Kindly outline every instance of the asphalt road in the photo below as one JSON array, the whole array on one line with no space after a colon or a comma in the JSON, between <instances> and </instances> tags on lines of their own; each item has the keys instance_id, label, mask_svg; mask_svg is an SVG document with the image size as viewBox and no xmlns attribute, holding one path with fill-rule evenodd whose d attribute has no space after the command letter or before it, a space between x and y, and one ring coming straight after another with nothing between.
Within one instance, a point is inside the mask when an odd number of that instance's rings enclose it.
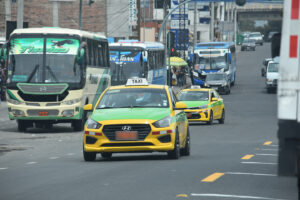
<instances>
[{"instance_id":1,"label":"asphalt road","mask_svg":"<svg viewBox=\"0 0 300 200\"><path fill-rule=\"evenodd\" d=\"M192 151L190 157L182 157L178 160L168 160L165 154L160 153L146 154L114 154L112 160L105 160L99 156L95 162L84 162L82 155L82 132L73 132L68 124L55 125L52 130L32 129L25 133L17 133L16 122L8 120L5 103L1 103L0 108L0 200L11 200L20 199L24 200L65 199L135 200L199 199L203 200L232 199L266 199L273 200L277 199L288 200L297 199L296 178L277 177L277 165L278 143L276 135L277 126L276 107L276 94L267 94L264 85L264 79L260 74L263 58L270 56L270 45L266 44L261 47L257 47L255 52L239 52L237 58L237 81L230 94L223 96L226 108L226 118L224 126L216 122L211 126L203 124L194 124L190 126Z\"/></svg>"}]
</instances>

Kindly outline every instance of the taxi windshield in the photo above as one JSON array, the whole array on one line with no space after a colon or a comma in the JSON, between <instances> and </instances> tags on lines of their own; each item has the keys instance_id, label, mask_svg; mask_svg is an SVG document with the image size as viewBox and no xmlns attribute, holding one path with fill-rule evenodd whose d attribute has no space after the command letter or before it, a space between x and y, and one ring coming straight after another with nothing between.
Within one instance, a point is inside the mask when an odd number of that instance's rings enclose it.
<instances>
[{"instance_id":1,"label":"taxi windshield","mask_svg":"<svg viewBox=\"0 0 300 200\"><path fill-rule=\"evenodd\" d=\"M145 108L149 107L156 108L165 108L169 107L168 98L168 97L165 90L163 89L145 88L128 88L124 89L115 89L109 90L104 94L99 103L97 109L121 108L129 108L140 107Z\"/></svg>"},{"instance_id":2,"label":"taxi windshield","mask_svg":"<svg viewBox=\"0 0 300 200\"><path fill-rule=\"evenodd\" d=\"M184 91L180 93L179 92L178 99L180 101L208 101L209 99L209 95L208 91Z\"/></svg>"}]
</instances>

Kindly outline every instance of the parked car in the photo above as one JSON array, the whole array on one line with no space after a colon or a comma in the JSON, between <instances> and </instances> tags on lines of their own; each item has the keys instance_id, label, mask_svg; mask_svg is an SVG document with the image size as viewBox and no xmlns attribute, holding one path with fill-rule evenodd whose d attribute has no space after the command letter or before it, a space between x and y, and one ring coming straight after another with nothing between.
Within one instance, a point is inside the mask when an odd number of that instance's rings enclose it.
<instances>
[{"instance_id":1,"label":"parked car","mask_svg":"<svg viewBox=\"0 0 300 200\"><path fill-rule=\"evenodd\" d=\"M262 61L264 62L262 63L264 67L261 68L261 75L264 76L266 75L266 70L269 62L272 61L272 58L266 58Z\"/></svg>"},{"instance_id":2,"label":"parked car","mask_svg":"<svg viewBox=\"0 0 300 200\"><path fill-rule=\"evenodd\" d=\"M256 51L255 50L256 45L254 40L253 39L245 38L243 42L242 43L241 47L241 51L248 50Z\"/></svg>"},{"instance_id":3,"label":"parked car","mask_svg":"<svg viewBox=\"0 0 300 200\"><path fill-rule=\"evenodd\" d=\"M273 61L269 61L267 68L266 75L266 84L267 92L270 93L275 90L277 89L277 85L279 74L279 62L272 60Z\"/></svg>"},{"instance_id":4,"label":"parked car","mask_svg":"<svg viewBox=\"0 0 300 200\"><path fill-rule=\"evenodd\" d=\"M263 35L259 32L254 32L250 34L249 35L249 39L253 39L254 40L256 44L260 44L262 47L263 43Z\"/></svg>"},{"instance_id":5,"label":"parked car","mask_svg":"<svg viewBox=\"0 0 300 200\"><path fill-rule=\"evenodd\" d=\"M220 93L225 94L230 94L230 82L226 73L210 73L206 75L205 87L207 87L212 88L216 90Z\"/></svg>"}]
</instances>

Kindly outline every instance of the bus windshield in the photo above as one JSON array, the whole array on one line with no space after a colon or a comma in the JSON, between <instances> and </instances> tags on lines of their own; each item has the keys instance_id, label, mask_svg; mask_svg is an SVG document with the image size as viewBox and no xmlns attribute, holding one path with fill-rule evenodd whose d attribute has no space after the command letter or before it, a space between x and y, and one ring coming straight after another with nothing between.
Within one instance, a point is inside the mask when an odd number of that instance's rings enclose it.
<instances>
[{"instance_id":1,"label":"bus windshield","mask_svg":"<svg viewBox=\"0 0 300 200\"><path fill-rule=\"evenodd\" d=\"M144 68L142 55L142 51L138 50L110 50L110 59L112 76L111 79L112 85L118 85L125 84L127 80L128 79L134 77L143 77L145 72L144 73Z\"/></svg>"},{"instance_id":2,"label":"bus windshield","mask_svg":"<svg viewBox=\"0 0 300 200\"><path fill-rule=\"evenodd\" d=\"M12 83L24 82L29 83L64 83L77 84L81 82L82 76L82 72L80 67L75 60L79 44L79 40L70 38L38 38L15 38L11 40L11 44L9 62L9 82Z\"/></svg>"},{"instance_id":3,"label":"bus windshield","mask_svg":"<svg viewBox=\"0 0 300 200\"><path fill-rule=\"evenodd\" d=\"M198 61L197 64L200 64L200 68L210 70L219 70L224 68L224 70L228 70L228 68L227 59L225 55L223 56L200 56Z\"/></svg>"}]
</instances>

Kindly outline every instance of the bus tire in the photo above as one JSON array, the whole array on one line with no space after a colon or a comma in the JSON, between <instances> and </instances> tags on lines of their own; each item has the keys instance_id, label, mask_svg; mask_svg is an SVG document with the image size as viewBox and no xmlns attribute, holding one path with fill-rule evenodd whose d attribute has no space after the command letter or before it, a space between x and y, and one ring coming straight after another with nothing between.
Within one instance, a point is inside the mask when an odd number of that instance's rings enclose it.
<instances>
[{"instance_id":1,"label":"bus tire","mask_svg":"<svg viewBox=\"0 0 300 200\"><path fill-rule=\"evenodd\" d=\"M72 126L74 131L83 131L86 120L87 113L84 111L82 118L82 119L77 120L73 120L72 122Z\"/></svg>"},{"instance_id":2,"label":"bus tire","mask_svg":"<svg viewBox=\"0 0 300 200\"><path fill-rule=\"evenodd\" d=\"M21 132L25 132L28 127L27 122L24 120L19 120L17 121L18 127L18 131Z\"/></svg>"}]
</instances>

